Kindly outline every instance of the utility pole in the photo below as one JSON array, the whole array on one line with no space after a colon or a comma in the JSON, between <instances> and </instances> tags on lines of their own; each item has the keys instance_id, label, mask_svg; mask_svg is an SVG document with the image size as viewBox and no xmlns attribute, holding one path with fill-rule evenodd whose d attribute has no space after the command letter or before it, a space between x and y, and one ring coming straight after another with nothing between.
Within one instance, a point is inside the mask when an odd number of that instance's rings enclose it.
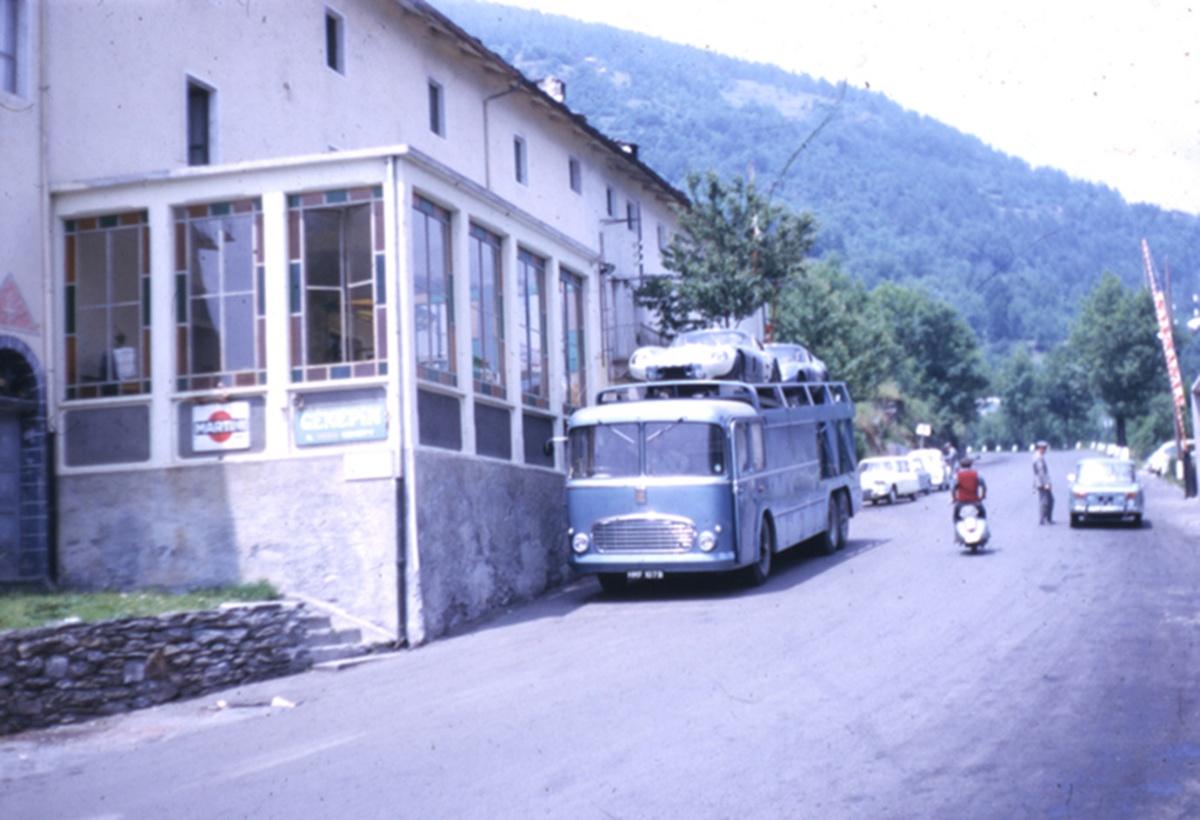
<instances>
[{"instance_id":1,"label":"utility pole","mask_svg":"<svg viewBox=\"0 0 1200 820\"><path fill-rule=\"evenodd\" d=\"M1191 498L1197 495L1197 479L1191 446L1192 442L1188 439L1184 413L1186 398L1174 342L1174 331L1170 308L1154 268L1147 239L1142 239L1142 252L1147 282L1154 302L1159 330L1159 336L1163 351L1172 394L1176 439L1176 451L1183 463L1185 497Z\"/></svg>"}]
</instances>

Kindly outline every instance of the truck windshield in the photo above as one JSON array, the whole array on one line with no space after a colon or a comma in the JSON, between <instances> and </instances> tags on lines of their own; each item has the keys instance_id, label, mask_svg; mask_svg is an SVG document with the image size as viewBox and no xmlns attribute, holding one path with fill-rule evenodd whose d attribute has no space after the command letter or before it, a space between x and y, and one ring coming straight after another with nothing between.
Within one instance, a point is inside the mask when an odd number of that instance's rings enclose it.
<instances>
[{"instance_id":1,"label":"truck windshield","mask_svg":"<svg viewBox=\"0 0 1200 820\"><path fill-rule=\"evenodd\" d=\"M706 423L684 422L646 423L645 430L646 454L646 475L680 475L709 476L726 474L724 434L720 426Z\"/></svg>"},{"instance_id":2,"label":"truck windshield","mask_svg":"<svg viewBox=\"0 0 1200 820\"><path fill-rule=\"evenodd\" d=\"M639 456L639 432L637 423L599 425L577 428L571 431L569 443L570 455L570 478L599 478L636 476L640 473Z\"/></svg>"},{"instance_id":3,"label":"truck windshield","mask_svg":"<svg viewBox=\"0 0 1200 820\"><path fill-rule=\"evenodd\" d=\"M645 474L651 476L723 476L728 472L724 429L716 424L675 421L646 423L641 430L638 423L606 424L575 428L570 434L570 478L610 478L633 477L641 474L639 446L644 439L646 465Z\"/></svg>"}]
</instances>

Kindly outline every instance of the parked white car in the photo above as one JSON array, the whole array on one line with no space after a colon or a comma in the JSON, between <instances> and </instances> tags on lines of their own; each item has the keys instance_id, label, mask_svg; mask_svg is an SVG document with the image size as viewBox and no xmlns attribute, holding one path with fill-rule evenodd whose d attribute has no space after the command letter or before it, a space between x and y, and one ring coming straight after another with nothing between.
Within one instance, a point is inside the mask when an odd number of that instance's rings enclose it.
<instances>
[{"instance_id":1,"label":"parked white car","mask_svg":"<svg viewBox=\"0 0 1200 820\"><path fill-rule=\"evenodd\" d=\"M1164 476L1170 471L1172 463L1176 456L1176 444L1172 441L1161 444L1146 460L1144 466L1146 470L1159 476Z\"/></svg>"},{"instance_id":2,"label":"parked white car","mask_svg":"<svg viewBox=\"0 0 1200 820\"><path fill-rule=\"evenodd\" d=\"M929 475L932 487L939 490L944 490L949 488L952 481L950 470L941 451L934 448L923 448L910 451L909 458L919 461L921 465Z\"/></svg>"},{"instance_id":3,"label":"parked white car","mask_svg":"<svg viewBox=\"0 0 1200 820\"><path fill-rule=\"evenodd\" d=\"M860 461L858 467L863 500L872 503L886 502L893 503L902 495L914 499L926 489L928 485L924 486L915 463L906 456L870 457Z\"/></svg>"},{"instance_id":4,"label":"parked white car","mask_svg":"<svg viewBox=\"0 0 1200 820\"><path fill-rule=\"evenodd\" d=\"M686 332L676 337L668 347L654 346L641 347L635 350L629 361L629 373L633 379L648 381L671 379L730 379L751 382L779 381L779 368L773 357L752 334L736 329L716 328Z\"/></svg>"}]
</instances>

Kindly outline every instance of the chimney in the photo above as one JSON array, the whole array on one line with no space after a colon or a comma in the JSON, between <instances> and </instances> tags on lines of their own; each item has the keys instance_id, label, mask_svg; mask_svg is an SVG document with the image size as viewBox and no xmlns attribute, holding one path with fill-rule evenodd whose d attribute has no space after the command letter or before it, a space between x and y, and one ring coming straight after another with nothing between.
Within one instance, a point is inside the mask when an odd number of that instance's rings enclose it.
<instances>
[{"instance_id":1,"label":"chimney","mask_svg":"<svg viewBox=\"0 0 1200 820\"><path fill-rule=\"evenodd\" d=\"M565 104L566 87L565 81L557 77L549 76L538 81L537 85L541 90L557 102L561 104Z\"/></svg>"}]
</instances>

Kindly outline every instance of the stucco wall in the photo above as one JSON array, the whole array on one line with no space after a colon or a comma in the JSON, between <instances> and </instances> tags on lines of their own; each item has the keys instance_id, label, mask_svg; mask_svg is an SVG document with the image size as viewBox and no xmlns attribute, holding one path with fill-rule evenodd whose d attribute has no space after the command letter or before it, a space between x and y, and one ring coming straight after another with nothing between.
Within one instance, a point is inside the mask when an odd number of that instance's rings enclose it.
<instances>
[{"instance_id":1,"label":"stucco wall","mask_svg":"<svg viewBox=\"0 0 1200 820\"><path fill-rule=\"evenodd\" d=\"M421 580L427 637L433 638L510 605L529 600L569 579L570 573L565 546L564 480L562 474L423 449L417 455L417 522L420 544Z\"/></svg>"},{"instance_id":2,"label":"stucco wall","mask_svg":"<svg viewBox=\"0 0 1200 820\"><path fill-rule=\"evenodd\" d=\"M59 556L61 581L72 587L125 589L139 586L190 587L269 579L285 592L299 592L329 602L394 632L399 624L395 480L343 481L341 458L306 458L154 470L61 476L59 480Z\"/></svg>"}]
</instances>

